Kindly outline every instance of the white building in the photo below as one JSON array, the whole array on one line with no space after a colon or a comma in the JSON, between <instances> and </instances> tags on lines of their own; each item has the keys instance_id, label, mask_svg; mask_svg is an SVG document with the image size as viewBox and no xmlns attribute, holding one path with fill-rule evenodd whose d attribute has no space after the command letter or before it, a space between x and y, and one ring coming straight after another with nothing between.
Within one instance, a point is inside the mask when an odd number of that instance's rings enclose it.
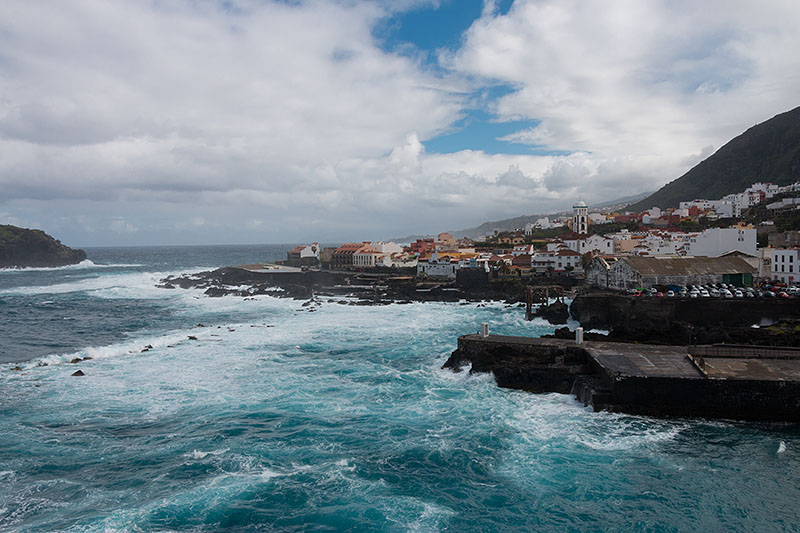
<instances>
[{"instance_id":1,"label":"white building","mask_svg":"<svg viewBox=\"0 0 800 533\"><path fill-rule=\"evenodd\" d=\"M584 234L588 232L589 217L588 214L588 208L583 201L578 201L573 207L572 229L575 233Z\"/></svg>"},{"instance_id":2,"label":"white building","mask_svg":"<svg viewBox=\"0 0 800 533\"><path fill-rule=\"evenodd\" d=\"M353 266L358 267L374 267L379 263L381 258L385 255L370 246L364 246L353 253Z\"/></svg>"},{"instance_id":3,"label":"white building","mask_svg":"<svg viewBox=\"0 0 800 533\"><path fill-rule=\"evenodd\" d=\"M429 277L455 279L456 273L460 267L459 262L451 260L449 256L435 252L427 260L423 259L419 260L417 266L417 276L423 275Z\"/></svg>"},{"instance_id":4,"label":"white building","mask_svg":"<svg viewBox=\"0 0 800 533\"><path fill-rule=\"evenodd\" d=\"M372 248L381 253L389 255L394 254L398 254L403 252L403 247L393 242L387 242L380 241L371 243Z\"/></svg>"},{"instance_id":5,"label":"white building","mask_svg":"<svg viewBox=\"0 0 800 533\"><path fill-rule=\"evenodd\" d=\"M777 279L788 284L792 284L800 280L800 272L797 271L800 266L800 249L796 248L789 248L787 249L773 249L772 254L771 269L772 279Z\"/></svg>"},{"instance_id":6,"label":"white building","mask_svg":"<svg viewBox=\"0 0 800 533\"><path fill-rule=\"evenodd\" d=\"M610 254L614 253L614 240L600 235L592 235L584 239L578 240L578 247L576 251L581 254L589 253Z\"/></svg>"},{"instance_id":7,"label":"white building","mask_svg":"<svg viewBox=\"0 0 800 533\"><path fill-rule=\"evenodd\" d=\"M738 251L751 256L757 256L756 228L735 228L710 228L698 234L690 236L687 251L687 255L696 256L717 257L732 251Z\"/></svg>"},{"instance_id":8,"label":"white building","mask_svg":"<svg viewBox=\"0 0 800 533\"><path fill-rule=\"evenodd\" d=\"M559 275L578 275L583 273L583 269L580 254L569 249L565 248L556 251L541 251L537 252L531 256L531 272L534 274L540 274L551 273Z\"/></svg>"},{"instance_id":9,"label":"white building","mask_svg":"<svg viewBox=\"0 0 800 533\"><path fill-rule=\"evenodd\" d=\"M518 245L513 247L512 251L512 255L515 257L522 255L532 255L535 251L535 247L532 245Z\"/></svg>"},{"instance_id":10,"label":"white building","mask_svg":"<svg viewBox=\"0 0 800 533\"><path fill-rule=\"evenodd\" d=\"M594 212L589 214L589 220L591 224L603 224L612 223L614 219L609 219L602 213L598 212Z\"/></svg>"}]
</instances>

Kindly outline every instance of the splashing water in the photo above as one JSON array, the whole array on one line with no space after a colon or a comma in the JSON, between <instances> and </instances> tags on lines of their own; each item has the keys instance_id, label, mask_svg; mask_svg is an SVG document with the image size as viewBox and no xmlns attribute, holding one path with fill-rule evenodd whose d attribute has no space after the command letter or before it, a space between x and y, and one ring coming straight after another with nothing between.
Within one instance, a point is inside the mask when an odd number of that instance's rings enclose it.
<instances>
[{"instance_id":1,"label":"splashing water","mask_svg":"<svg viewBox=\"0 0 800 533\"><path fill-rule=\"evenodd\" d=\"M525 322L522 311L499 304L485 306L432 303L370 307L340 305L326 300L313 314L294 301L271 298L208 298L196 291L155 289L161 274L273 259L281 249L209 247L201 249L142 249L88 250L92 262L105 267L3 273L0 277L0 317L4 328L0 385L0 530L54 531L275 530L505 531L510 530L786 530L799 523L794 503L800 495L800 466L791 450L800 437L797 426L648 418L592 412L564 394L535 395L499 389L491 376L440 370L460 334L473 332L482 321L501 334L540 335L554 328L541 321Z\"/></svg>"}]
</instances>

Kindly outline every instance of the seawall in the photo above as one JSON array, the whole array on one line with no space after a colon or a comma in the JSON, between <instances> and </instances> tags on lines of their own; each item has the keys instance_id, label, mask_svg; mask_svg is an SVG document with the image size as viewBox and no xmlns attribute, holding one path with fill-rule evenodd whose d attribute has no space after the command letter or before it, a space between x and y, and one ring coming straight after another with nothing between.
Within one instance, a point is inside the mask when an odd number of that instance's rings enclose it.
<instances>
[{"instance_id":1,"label":"seawall","mask_svg":"<svg viewBox=\"0 0 800 533\"><path fill-rule=\"evenodd\" d=\"M573 301L570 307L571 316L587 328L611 329L616 326L630 328L653 323L663 326L678 322L702 325L750 326L766 319L775 322L800 317L800 299L757 298L739 299L704 298L689 299L683 298L657 298L637 297L608 293L578 295Z\"/></svg>"},{"instance_id":2,"label":"seawall","mask_svg":"<svg viewBox=\"0 0 800 533\"><path fill-rule=\"evenodd\" d=\"M493 372L499 386L539 393L554 392L575 394L577 398L595 409L658 416L690 416L733 419L800 422L800 350L741 347L740 352L723 356L713 350L705 350L702 358L691 357L685 346L659 346L590 341L577 346L573 341L518 337L465 335L458 339L458 347L443 366L457 371L469 364L472 372Z\"/></svg>"}]
</instances>

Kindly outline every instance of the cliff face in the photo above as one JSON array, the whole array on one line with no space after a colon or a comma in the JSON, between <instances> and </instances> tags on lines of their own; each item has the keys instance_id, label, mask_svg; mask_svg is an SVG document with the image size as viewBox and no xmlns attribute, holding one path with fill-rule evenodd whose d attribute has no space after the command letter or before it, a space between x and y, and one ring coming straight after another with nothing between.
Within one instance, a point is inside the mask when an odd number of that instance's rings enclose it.
<instances>
[{"instance_id":1,"label":"cliff face","mask_svg":"<svg viewBox=\"0 0 800 533\"><path fill-rule=\"evenodd\" d=\"M55 267L76 264L86 259L86 253L82 250L76 250L63 245L57 240L40 230L27 229L9 225L0 225L0 268L45 267Z\"/></svg>"}]
</instances>

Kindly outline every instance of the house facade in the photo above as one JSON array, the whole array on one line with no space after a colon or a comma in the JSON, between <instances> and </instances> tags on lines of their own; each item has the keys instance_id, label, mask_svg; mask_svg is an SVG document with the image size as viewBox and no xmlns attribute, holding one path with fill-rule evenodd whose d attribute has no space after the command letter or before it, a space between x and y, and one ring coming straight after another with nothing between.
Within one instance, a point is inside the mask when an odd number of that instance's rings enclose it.
<instances>
[{"instance_id":1,"label":"house facade","mask_svg":"<svg viewBox=\"0 0 800 533\"><path fill-rule=\"evenodd\" d=\"M771 270L771 278L779 280L785 283L790 284L800 281L800 272L797 271L800 267L800 248L788 248L786 249L775 249L772 251Z\"/></svg>"},{"instance_id":2,"label":"house facade","mask_svg":"<svg viewBox=\"0 0 800 533\"><path fill-rule=\"evenodd\" d=\"M455 279L457 272L460 268L458 260L452 260L450 256L435 252L425 259L419 259L417 265L417 276L421 276L439 278Z\"/></svg>"}]
</instances>

